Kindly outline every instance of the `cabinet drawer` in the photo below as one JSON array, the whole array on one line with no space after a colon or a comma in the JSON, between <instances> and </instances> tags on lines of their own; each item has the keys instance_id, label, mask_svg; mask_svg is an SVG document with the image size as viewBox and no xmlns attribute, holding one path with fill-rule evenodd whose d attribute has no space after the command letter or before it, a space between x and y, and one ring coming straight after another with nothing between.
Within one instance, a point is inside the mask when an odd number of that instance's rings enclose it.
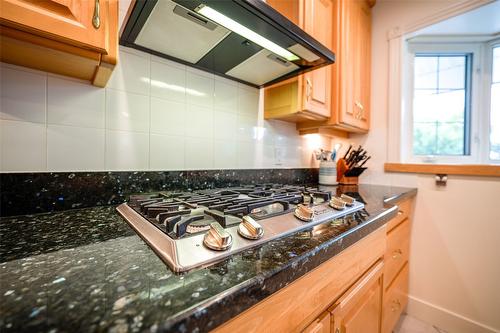
<instances>
[{"instance_id":1,"label":"cabinet drawer","mask_svg":"<svg viewBox=\"0 0 500 333\"><path fill-rule=\"evenodd\" d=\"M389 231L395 227L408 217L411 211L413 201L410 199L397 203L398 209L397 215L387 223L387 230Z\"/></svg>"},{"instance_id":2,"label":"cabinet drawer","mask_svg":"<svg viewBox=\"0 0 500 333\"><path fill-rule=\"evenodd\" d=\"M326 311L302 331L302 333L330 333L331 329L331 317L330 312Z\"/></svg>"},{"instance_id":3,"label":"cabinet drawer","mask_svg":"<svg viewBox=\"0 0 500 333\"><path fill-rule=\"evenodd\" d=\"M410 220L407 219L387 234L387 248L385 256L385 262L384 287L388 286L409 258L410 239L411 225Z\"/></svg>"},{"instance_id":4,"label":"cabinet drawer","mask_svg":"<svg viewBox=\"0 0 500 333\"><path fill-rule=\"evenodd\" d=\"M408 298L408 276L409 272L408 267L408 263L406 263L403 269L399 273L384 295L384 299L382 333L390 333L396 324L400 317L400 316L407 304Z\"/></svg>"}]
</instances>

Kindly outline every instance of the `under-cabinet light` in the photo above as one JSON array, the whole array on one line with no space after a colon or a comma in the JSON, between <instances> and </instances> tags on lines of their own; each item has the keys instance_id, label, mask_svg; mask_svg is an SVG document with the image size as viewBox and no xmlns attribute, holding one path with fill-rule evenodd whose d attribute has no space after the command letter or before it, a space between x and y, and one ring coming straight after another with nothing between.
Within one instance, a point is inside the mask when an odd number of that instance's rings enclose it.
<instances>
[{"instance_id":1,"label":"under-cabinet light","mask_svg":"<svg viewBox=\"0 0 500 333\"><path fill-rule=\"evenodd\" d=\"M194 10L198 13L226 28L253 42L258 45L290 61L294 61L300 59L298 56L251 30L237 22L210 7L205 5L200 5Z\"/></svg>"}]
</instances>

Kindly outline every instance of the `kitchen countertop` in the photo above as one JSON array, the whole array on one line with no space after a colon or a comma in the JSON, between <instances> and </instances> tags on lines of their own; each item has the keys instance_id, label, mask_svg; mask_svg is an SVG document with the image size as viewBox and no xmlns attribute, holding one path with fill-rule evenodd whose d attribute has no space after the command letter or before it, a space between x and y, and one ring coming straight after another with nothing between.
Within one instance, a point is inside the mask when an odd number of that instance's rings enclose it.
<instances>
[{"instance_id":1,"label":"kitchen countertop","mask_svg":"<svg viewBox=\"0 0 500 333\"><path fill-rule=\"evenodd\" d=\"M416 189L370 185L360 185L357 191L365 203L365 210L265 244L232 256L219 264L181 274L175 274L168 268L115 211L115 206L97 207L53 213L2 218L0 224L0 332L36 331L62 332L67 331L83 331L135 332L142 331L203 332L211 330L297 279L384 224L396 214L397 209L393 204L404 198L416 195Z\"/></svg>"}]
</instances>

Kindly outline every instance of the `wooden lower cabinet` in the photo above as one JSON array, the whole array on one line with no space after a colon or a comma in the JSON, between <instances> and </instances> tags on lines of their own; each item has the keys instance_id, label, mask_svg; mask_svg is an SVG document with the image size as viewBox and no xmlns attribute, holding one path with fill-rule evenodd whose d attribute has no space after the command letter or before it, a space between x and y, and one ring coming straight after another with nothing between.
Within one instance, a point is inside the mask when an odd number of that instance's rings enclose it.
<instances>
[{"instance_id":1,"label":"wooden lower cabinet","mask_svg":"<svg viewBox=\"0 0 500 333\"><path fill-rule=\"evenodd\" d=\"M391 333L407 304L408 296L408 261L410 230L410 217L413 205L413 198L398 203L399 213L385 225L304 276L217 328L212 332L296 332L319 333Z\"/></svg>"},{"instance_id":2,"label":"wooden lower cabinet","mask_svg":"<svg viewBox=\"0 0 500 333\"><path fill-rule=\"evenodd\" d=\"M408 300L409 266L409 259L411 228L411 221L414 204L414 199L407 199L397 204L398 208L398 214L387 225L387 246L386 253L384 257L385 262L383 292L382 333L391 333L393 329L406 307Z\"/></svg>"},{"instance_id":3,"label":"wooden lower cabinet","mask_svg":"<svg viewBox=\"0 0 500 333\"><path fill-rule=\"evenodd\" d=\"M361 277L361 279L344 294L334 305L331 309L332 327L334 333L376 333L380 332L382 311L382 277L384 265L382 260Z\"/></svg>"},{"instance_id":4,"label":"wooden lower cabinet","mask_svg":"<svg viewBox=\"0 0 500 333\"><path fill-rule=\"evenodd\" d=\"M383 314L382 333L391 333L393 329L398 321L406 306L408 301L408 293L409 275L408 264L407 262L394 280L389 286L384 293L383 310Z\"/></svg>"},{"instance_id":5,"label":"wooden lower cabinet","mask_svg":"<svg viewBox=\"0 0 500 333\"><path fill-rule=\"evenodd\" d=\"M394 279L405 263L407 263L409 258L411 225L409 220L407 218L406 220L388 233L387 238L387 250L385 260L386 263L384 281L384 286L387 287Z\"/></svg>"},{"instance_id":6,"label":"wooden lower cabinet","mask_svg":"<svg viewBox=\"0 0 500 333\"><path fill-rule=\"evenodd\" d=\"M330 312L326 311L303 330L303 333L330 333L331 331L331 316Z\"/></svg>"},{"instance_id":7,"label":"wooden lower cabinet","mask_svg":"<svg viewBox=\"0 0 500 333\"><path fill-rule=\"evenodd\" d=\"M386 250L386 233L385 226L383 226L308 273L231 320L216 328L214 332L297 332L322 332L326 329L326 321L323 317L334 301L338 299L358 281L376 263L380 261ZM306 331L315 327L318 331Z\"/></svg>"}]
</instances>

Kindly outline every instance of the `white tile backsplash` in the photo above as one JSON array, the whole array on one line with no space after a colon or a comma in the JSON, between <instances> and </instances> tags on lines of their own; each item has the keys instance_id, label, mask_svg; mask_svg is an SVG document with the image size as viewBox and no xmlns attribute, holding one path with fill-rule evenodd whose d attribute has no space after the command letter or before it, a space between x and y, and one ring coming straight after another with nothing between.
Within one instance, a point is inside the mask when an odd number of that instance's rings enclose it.
<instances>
[{"instance_id":1,"label":"white tile backsplash","mask_svg":"<svg viewBox=\"0 0 500 333\"><path fill-rule=\"evenodd\" d=\"M103 170L104 166L105 133L104 129L54 125L49 124L47 128L47 166L48 170L72 171Z\"/></svg>"},{"instance_id":2,"label":"white tile backsplash","mask_svg":"<svg viewBox=\"0 0 500 333\"><path fill-rule=\"evenodd\" d=\"M188 104L194 104L202 106L211 108L213 107L214 91L214 81L215 81L213 77L205 76L198 72L186 71L186 100Z\"/></svg>"},{"instance_id":3,"label":"white tile backsplash","mask_svg":"<svg viewBox=\"0 0 500 333\"><path fill-rule=\"evenodd\" d=\"M185 167L190 170L197 169L210 169L214 168L213 140L207 140L203 138L196 138L186 137L185 146Z\"/></svg>"},{"instance_id":4,"label":"white tile backsplash","mask_svg":"<svg viewBox=\"0 0 500 333\"><path fill-rule=\"evenodd\" d=\"M185 66L180 67L172 65L170 62L151 61L151 96L153 96L178 102L185 103L186 97L186 71Z\"/></svg>"},{"instance_id":5,"label":"white tile backsplash","mask_svg":"<svg viewBox=\"0 0 500 333\"><path fill-rule=\"evenodd\" d=\"M105 166L106 170L149 170L149 133L122 131L106 130Z\"/></svg>"},{"instance_id":6,"label":"white tile backsplash","mask_svg":"<svg viewBox=\"0 0 500 333\"><path fill-rule=\"evenodd\" d=\"M46 170L46 129L45 124L4 120L0 120L0 162L1 170L7 172L36 171L42 171Z\"/></svg>"},{"instance_id":7,"label":"white tile backsplash","mask_svg":"<svg viewBox=\"0 0 500 333\"><path fill-rule=\"evenodd\" d=\"M151 133L165 134L181 136L184 136L186 131L186 105L182 103L160 99L155 97L151 97L151 127L150 129Z\"/></svg>"},{"instance_id":8,"label":"white tile backsplash","mask_svg":"<svg viewBox=\"0 0 500 333\"><path fill-rule=\"evenodd\" d=\"M246 87L240 84L238 91L238 109L239 113L243 115L252 116L256 115L256 111L259 107L259 94L257 89L253 89L249 87Z\"/></svg>"},{"instance_id":9,"label":"white tile backsplash","mask_svg":"<svg viewBox=\"0 0 500 333\"><path fill-rule=\"evenodd\" d=\"M223 110L227 112L236 113L238 106L238 91L237 84L228 80L220 78L216 78L214 88L214 108L217 109Z\"/></svg>"},{"instance_id":10,"label":"white tile backsplash","mask_svg":"<svg viewBox=\"0 0 500 333\"><path fill-rule=\"evenodd\" d=\"M225 140L215 139L214 142L214 167L224 169L233 169L237 167L237 145L236 141L232 140Z\"/></svg>"},{"instance_id":11,"label":"white tile backsplash","mask_svg":"<svg viewBox=\"0 0 500 333\"><path fill-rule=\"evenodd\" d=\"M25 71L20 68L11 68L4 64L0 68L0 119L25 121L28 122L45 123L46 119L46 84L47 76L41 74Z\"/></svg>"},{"instance_id":12,"label":"white tile backsplash","mask_svg":"<svg viewBox=\"0 0 500 333\"><path fill-rule=\"evenodd\" d=\"M124 52L122 47L119 53L118 66L116 66L110 79L107 85L107 87L129 92L147 95L149 95L150 85L149 79L150 79L150 59L148 54L129 49Z\"/></svg>"},{"instance_id":13,"label":"white tile backsplash","mask_svg":"<svg viewBox=\"0 0 500 333\"><path fill-rule=\"evenodd\" d=\"M47 106L48 124L65 125L99 128L103 129L105 124L105 90L88 84L83 82L70 81L62 78L49 76L47 84L48 95Z\"/></svg>"},{"instance_id":14,"label":"white tile backsplash","mask_svg":"<svg viewBox=\"0 0 500 333\"><path fill-rule=\"evenodd\" d=\"M329 150L332 140L300 137L293 123L263 120L262 106L257 89L135 50L121 47L119 63L105 89L94 87L76 80L1 63L1 94L0 107L1 137L0 172L112 170L177 170L188 169L309 167L318 165L309 157L319 143Z\"/></svg>"},{"instance_id":15,"label":"white tile backsplash","mask_svg":"<svg viewBox=\"0 0 500 333\"><path fill-rule=\"evenodd\" d=\"M185 138L182 136L176 136L156 134L151 134L150 139L150 170L181 170L185 169Z\"/></svg>"},{"instance_id":16,"label":"white tile backsplash","mask_svg":"<svg viewBox=\"0 0 500 333\"><path fill-rule=\"evenodd\" d=\"M149 132L150 120L150 106L149 108L150 99L148 96L111 89L107 89L106 94L106 128L116 130L122 130L144 132Z\"/></svg>"},{"instance_id":17,"label":"white tile backsplash","mask_svg":"<svg viewBox=\"0 0 500 333\"><path fill-rule=\"evenodd\" d=\"M213 139L213 128L214 127L213 120L213 109L211 108L195 105L188 105L187 107L186 120L187 118L186 131L186 136L200 138Z\"/></svg>"},{"instance_id":18,"label":"white tile backsplash","mask_svg":"<svg viewBox=\"0 0 500 333\"><path fill-rule=\"evenodd\" d=\"M215 109L214 114L214 139L223 139L235 141L238 129L237 128L237 115L233 113L227 112L224 110Z\"/></svg>"}]
</instances>

